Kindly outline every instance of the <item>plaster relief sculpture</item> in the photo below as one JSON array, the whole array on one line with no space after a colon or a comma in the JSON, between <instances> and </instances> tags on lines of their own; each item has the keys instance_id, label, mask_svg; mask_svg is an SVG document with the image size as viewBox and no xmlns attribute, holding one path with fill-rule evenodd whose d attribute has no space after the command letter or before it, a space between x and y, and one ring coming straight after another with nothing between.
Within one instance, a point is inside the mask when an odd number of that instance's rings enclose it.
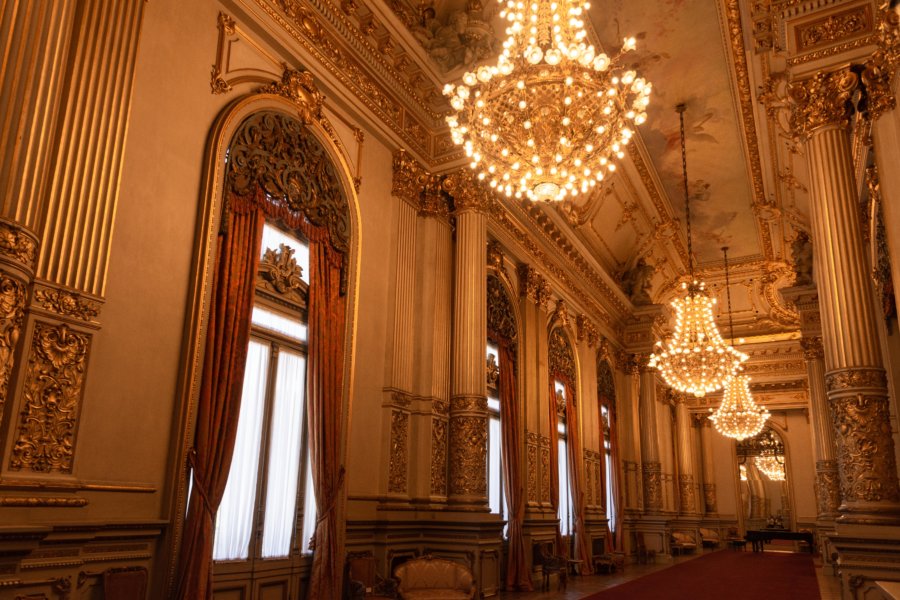
<instances>
[{"instance_id":1,"label":"plaster relief sculpture","mask_svg":"<svg viewBox=\"0 0 900 600\"><path fill-rule=\"evenodd\" d=\"M498 42L491 26L483 17L483 6L480 0L469 0L464 10L453 11L442 23L438 18L433 5L426 5L421 10L421 23L412 28L412 33L432 58L445 73L462 66L469 67L493 54Z\"/></svg>"},{"instance_id":2,"label":"plaster relief sculpture","mask_svg":"<svg viewBox=\"0 0 900 600\"><path fill-rule=\"evenodd\" d=\"M813 276L813 252L812 243L807 233L801 230L793 240L791 246L792 257L794 264L794 269L796 274L795 285L808 285L814 283Z\"/></svg>"},{"instance_id":3,"label":"plaster relief sculpture","mask_svg":"<svg viewBox=\"0 0 900 600\"><path fill-rule=\"evenodd\" d=\"M651 304L650 290L652 286L652 277L656 269L641 257L632 268L624 273L622 281L622 286L623 290L629 297L633 304L638 305L644 305Z\"/></svg>"}]
</instances>

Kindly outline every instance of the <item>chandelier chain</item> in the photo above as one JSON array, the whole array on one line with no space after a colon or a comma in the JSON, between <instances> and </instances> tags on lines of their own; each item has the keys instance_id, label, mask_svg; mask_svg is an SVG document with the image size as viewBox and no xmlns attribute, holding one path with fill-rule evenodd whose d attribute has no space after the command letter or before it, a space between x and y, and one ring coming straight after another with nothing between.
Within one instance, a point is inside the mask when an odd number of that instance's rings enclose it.
<instances>
[{"instance_id":1,"label":"chandelier chain","mask_svg":"<svg viewBox=\"0 0 900 600\"><path fill-rule=\"evenodd\" d=\"M729 321L731 344L734 345L735 335L734 337L733 315L730 288L729 267L727 251L728 251L728 247L726 246L721 248L724 256L725 272L725 280L726 288L727 306Z\"/></svg>"},{"instance_id":2,"label":"chandelier chain","mask_svg":"<svg viewBox=\"0 0 900 600\"><path fill-rule=\"evenodd\" d=\"M681 103L676 106L676 109L679 114L680 126L680 134L683 176L683 183L685 198L686 224L687 236L687 245L689 264L689 270L692 282L694 278L694 259L692 247L692 237L689 189L687 173L685 131L684 120L685 104Z\"/></svg>"}]
</instances>

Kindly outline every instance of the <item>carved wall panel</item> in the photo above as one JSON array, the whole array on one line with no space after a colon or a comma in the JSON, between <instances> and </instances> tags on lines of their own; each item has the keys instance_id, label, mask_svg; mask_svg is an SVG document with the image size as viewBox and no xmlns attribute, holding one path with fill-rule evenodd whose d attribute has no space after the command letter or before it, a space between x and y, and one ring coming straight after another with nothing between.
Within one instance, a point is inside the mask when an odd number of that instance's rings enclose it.
<instances>
[{"instance_id":1,"label":"carved wall panel","mask_svg":"<svg viewBox=\"0 0 900 600\"><path fill-rule=\"evenodd\" d=\"M514 341L517 337L517 327L511 301L502 282L498 276L492 273L487 276L487 330L490 337L500 338L496 341Z\"/></svg>"},{"instance_id":2,"label":"carved wall panel","mask_svg":"<svg viewBox=\"0 0 900 600\"><path fill-rule=\"evenodd\" d=\"M837 514L841 501L841 497L840 480L836 461L832 460L821 460L816 462L816 493L818 514L821 516Z\"/></svg>"},{"instance_id":3,"label":"carved wall panel","mask_svg":"<svg viewBox=\"0 0 900 600\"><path fill-rule=\"evenodd\" d=\"M66 324L58 325L36 321L24 379L22 405L16 430L16 438L10 459L10 469L47 473L53 471L71 474L74 455L76 430L81 407L86 366L91 339L91 335L73 331Z\"/></svg>"},{"instance_id":4,"label":"carved wall panel","mask_svg":"<svg viewBox=\"0 0 900 600\"><path fill-rule=\"evenodd\" d=\"M450 493L454 495L485 497L487 488L486 481L487 423L486 417L470 416L452 416L450 422Z\"/></svg>"},{"instance_id":5,"label":"carved wall panel","mask_svg":"<svg viewBox=\"0 0 900 600\"><path fill-rule=\"evenodd\" d=\"M550 440L548 437L540 436L540 450L541 502L546 503L550 503Z\"/></svg>"},{"instance_id":6,"label":"carved wall panel","mask_svg":"<svg viewBox=\"0 0 900 600\"><path fill-rule=\"evenodd\" d=\"M697 510L695 489L693 475L681 474L679 477L679 495L681 510L682 513L695 513Z\"/></svg>"},{"instance_id":7,"label":"carved wall panel","mask_svg":"<svg viewBox=\"0 0 900 600\"><path fill-rule=\"evenodd\" d=\"M392 493L405 493L407 489L408 457L409 414L401 411L392 411L391 420L391 435L388 491Z\"/></svg>"},{"instance_id":8,"label":"carved wall panel","mask_svg":"<svg viewBox=\"0 0 900 600\"><path fill-rule=\"evenodd\" d=\"M703 486L705 513L710 514L717 514L717 505L716 484L712 483L704 483Z\"/></svg>"},{"instance_id":9,"label":"carved wall panel","mask_svg":"<svg viewBox=\"0 0 900 600\"><path fill-rule=\"evenodd\" d=\"M577 381L574 354L568 339L563 330L559 328L555 328L550 334L549 343L549 365L551 376L556 375L568 378L568 383L574 387Z\"/></svg>"},{"instance_id":10,"label":"carved wall panel","mask_svg":"<svg viewBox=\"0 0 900 600\"><path fill-rule=\"evenodd\" d=\"M14 364L14 354L24 320L24 314L26 294L26 285L17 279L0 272L0 415L4 414L3 409L7 395L9 381Z\"/></svg>"},{"instance_id":11,"label":"carved wall panel","mask_svg":"<svg viewBox=\"0 0 900 600\"><path fill-rule=\"evenodd\" d=\"M527 501L530 503L538 503L538 452L539 436L530 431L526 433L527 440L526 444L527 478Z\"/></svg>"},{"instance_id":12,"label":"carved wall panel","mask_svg":"<svg viewBox=\"0 0 900 600\"><path fill-rule=\"evenodd\" d=\"M432 424L431 467L431 494L438 496L446 496L447 492L447 456L448 450L447 421L440 418L432 418Z\"/></svg>"},{"instance_id":13,"label":"carved wall panel","mask_svg":"<svg viewBox=\"0 0 900 600\"><path fill-rule=\"evenodd\" d=\"M663 505L662 488L662 470L661 463L656 462L642 464L643 485L644 507L646 511L660 511Z\"/></svg>"}]
</instances>

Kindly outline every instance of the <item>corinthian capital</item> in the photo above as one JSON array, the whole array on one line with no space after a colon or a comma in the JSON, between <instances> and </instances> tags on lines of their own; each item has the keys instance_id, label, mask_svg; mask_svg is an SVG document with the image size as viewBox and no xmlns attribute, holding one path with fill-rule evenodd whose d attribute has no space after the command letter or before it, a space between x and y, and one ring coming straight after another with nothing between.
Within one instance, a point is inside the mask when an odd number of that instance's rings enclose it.
<instances>
[{"instance_id":1,"label":"corinthian capital","mask_svg":"<svg viewBox=\"0 0 900 600\"><path fill-rule=\"evenodd\" d=\"M865 68L861 76L866 92L866 107L870 118L874 120L886 112L896 108L896 99L892 91L893 78L900 67L900 15L893 10L886 8L882 13L878 27L879 33L879 48L865 64Z\"/></svg>"},{"instance_id":2,"label":"corinthian capital","mask_svg":"<svg viewBox=\"0 0 900 600\"><path fill-rule=\"evenodd\" d=\"M456 214L468 211L488 212L491 206L493 198L490 192L484 189L471 170L467 168L463 168L445 177L443 184L443 188L454 200Z\"/></svg>"},{"instance_id":3,"label":"corinthian capital","mask_svg":"<svg viewBox=\"0 0 900 600\"><path fill-rule=\"evenodd\" d=\"M402 199L418 208L423 188L429 175L422 166L403 149L398 149L393 156L393 170L392 195Z\"/></svg>"},{"instance_id":4,"label":"corinthian capital","mask_svg":"<svg viewBox=\"0 0 900 600\"><path fill-rule=\"evenodd\" d=\"M794 133L807 139L817 128L833 125L846 128L852 113L851 96L858 86L858 76L847 68L833 72L819 72L809 79L792 83L787 90L792 103L790 125Z\"/></svg>"}]
</instances>

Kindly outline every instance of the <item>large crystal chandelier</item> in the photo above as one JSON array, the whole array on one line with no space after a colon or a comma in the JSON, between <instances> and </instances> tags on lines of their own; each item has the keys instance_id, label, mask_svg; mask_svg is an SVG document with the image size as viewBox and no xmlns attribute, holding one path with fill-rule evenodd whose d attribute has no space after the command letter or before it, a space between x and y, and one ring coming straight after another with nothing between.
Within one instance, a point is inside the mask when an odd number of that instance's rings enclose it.
<instances>
[{"instance_id":1,"label":"large crystal chandelier","mask_svg":"<svg viewBox=\"0 0 900 600\"><path fill-rule=\"evenodd\" d=\"M713 310L716 300L707 294L703 283L694 278L694 270L684 128L684 104L677 106L680 119L681 145L685 200L689 267L691 283L681 285L688 292L685 297L675 299L672 303L675 313L675 325L673 334L665 343L657 342L658 350L650 356L649 366L657 368L665 381L674 389L700 397L722 388L729 377L733 376L748 357L724 342L715 323Z\"/></svg>"},{"instance_id":2,"label":"large crystal chandelier","mask_svg":"<svg viewBox=\"0 0 900 600\"><path fill-rule=\"evenodd\" d=\"M710 417L717 431L723 435L739 440L755 436L761 431L770 414L764 407L759 407L753 399L749 386L750 376L734 374L726 380L722 402L719 407ZM727 254L728 247L723 247L729 320L732 344L734 340L733 315L731 307L730 284Z\"/></svg>"},{"instance_id":3,"label":"large crystal chandelier","mask_svg":"<svg viewBox=\"0 0 900 600\"><path fill-rule=\"evenodd\" d=\"M631 124L644 123L652 85L621 64L621 56L635 48L635 38L626 38L620 52L610 57L587 42L583 18L590 4L581 0L508 0L500 15L508 22L503 49L496 64L465 73L459 85L449 84L443 89L456 113L447 117L454 143L463 146L477 177L507 196L556 202L588 191L616 168L615 159L624 157L624 148L634 134Z\"/></svg>"}]
</instances>

